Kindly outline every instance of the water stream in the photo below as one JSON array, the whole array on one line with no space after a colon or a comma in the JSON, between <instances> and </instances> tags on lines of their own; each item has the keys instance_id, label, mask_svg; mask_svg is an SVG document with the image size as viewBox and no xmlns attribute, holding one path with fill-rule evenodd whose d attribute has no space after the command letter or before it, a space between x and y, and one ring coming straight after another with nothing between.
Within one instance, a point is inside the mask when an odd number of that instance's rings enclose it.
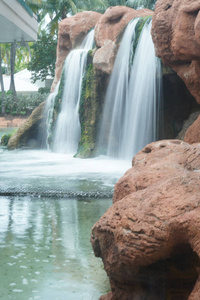
<instances>
[{"instance_id":1,"label":"water stream","mask_svg":"<svg viewBox=\"0 0 200 300\"><path fill-rule=\"evenodd\" d=\"M94 29L88 33L86 37L83 41L79 49L76 49L70 52L66 59L64 67L64 90L62 100L61 110L58 117L56 124L55 130L55 134L53 146L54 151L58 152L69 153L75 154L77 150L81 131L79 117L79 104L80 100L81 92L82 81L85 69L87 59L87 55L88 51L92 48L94 41Z\"/></svg>"},{"instance_id":2,"label":"water stream","mask_svg":"<svg viewBox=\"0 0 200 300\"><path fill-rule=\"evenodd\" d=\"M127 27L124 35L115 61L113 70L110 79L106 97L99 139L99 149L105 149L108 156L130 159L147 144L158 139L158 133L160 106L159 102L162 98L161 80L162 80L160 60L155 55L154 47L151 36L151 22L147 21L144 26L141 33L134 56L132 64L133 48L133 44L136 37L136 27L140 19L134 19Z\"/></svg>"}]
</instances>

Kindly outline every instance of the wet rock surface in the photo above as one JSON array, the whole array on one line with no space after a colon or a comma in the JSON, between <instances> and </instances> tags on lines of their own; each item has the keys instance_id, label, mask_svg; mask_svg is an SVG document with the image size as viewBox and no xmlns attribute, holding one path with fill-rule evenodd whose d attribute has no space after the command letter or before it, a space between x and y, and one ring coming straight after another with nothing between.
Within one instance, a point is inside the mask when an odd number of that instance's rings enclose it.
<instances>
[{"instance_id":1,"label":"wet rock surface","mask_svg":"<svg viewBox=\"0 0 200 300\"><path fill-rule=\"evenodd\" d=\"M152 15L154 13L148 9L135 10L131 8L123 6L115 6L107 9L105 13L101 17L97 23L95 27L95 39L97 50L94 56L93 62L96 69L100 70L104 73L110 74L112 70L115 58L117 53L118 47L125 29L127 25L133 18L140 17L144 17Z\"/></svg>"},{"instance_id":2,"label":"wet rock surface","mask_svg":"<svg viewBox=\"0 0 200 300\"><path fill-rule=\"evenodd\" d=\"M26 147L24 148L38 148L39 146L38 134L40 131L41 127L43 124L43 120L44 116L43 114L44 102L43 102L35 109L33 111L29 118L21 125L17 131L9 140L8 145L8 149L13 149Z\"/></svg>"},{"instance_id":3,"label":"wet rock surface","mask_svg":"<svg viewBox=\"0 0 200 300\"><path fill-rule=\"evenodd\" d=\"M101 16L101 14L96 12L89 11L85 11L63 20L59 24L58 40L57 51L57 55L55 75L54 81L52 85L52 92L59 80L60 80L65 59L71 50L78 46L89 31L89 30L93 28Z\"/></svg>"},{"instance_id":4,"label":"wet rock surface","mask_svg":"<svg viewBox=\"0 0 200 300\"><path fill-rule=\"evenodd\" d=\"M118 182L115 187L113 205L93 227L91 240L95 255L102 258L105 269L110 279L111 291L105 296L100 299L155 299L199 299L200 291L200 279L199 275L200 259L200 249L199 245L200 235L200 148L199 144L190 145L178 140L168 140L153 143L147 146L133 158L132 166Z\"/></svg>"},{"instance_id":5,"label":"wet rock surface","mask_svg":"<svg viewBox=\"0 0 200 300\"><path fill-rule=\"evenodd\" d=\"M199 88L200 80L200 16L199 9L200 11L200 2L197 0L192 1L186 0L158 0L156 3L152 26L152 35L157 54L163 61L166 65L172 67L186 84L191 93L196 99L196 100L200 105L200 90Z\"/></svg>"}]
</instances>

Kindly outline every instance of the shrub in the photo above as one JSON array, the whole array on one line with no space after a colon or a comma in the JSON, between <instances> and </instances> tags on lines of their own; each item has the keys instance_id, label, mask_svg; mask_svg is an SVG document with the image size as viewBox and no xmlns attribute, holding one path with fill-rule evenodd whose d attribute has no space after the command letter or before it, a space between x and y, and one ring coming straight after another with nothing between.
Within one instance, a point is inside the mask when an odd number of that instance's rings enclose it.
<instances>
[{"instance_id":1,"label":"shrub","mask_svg":"<svg viewBox=\"0 0 200 300\"><path fill-rule=\"evenodd\" d=\"M4 101L4 105L6 113L6 114L17 115L24 115L22 116L29 115L41 102L45 101L48 95L47 93L38 93L26 95L20 94L17 95L17 99L16 100L13 98L13 94L9 92L8 91L5 95L4 99L2 99L2 95L0 93L0 108L2 108L2 104Z\"/></svg>"}]
</instances>

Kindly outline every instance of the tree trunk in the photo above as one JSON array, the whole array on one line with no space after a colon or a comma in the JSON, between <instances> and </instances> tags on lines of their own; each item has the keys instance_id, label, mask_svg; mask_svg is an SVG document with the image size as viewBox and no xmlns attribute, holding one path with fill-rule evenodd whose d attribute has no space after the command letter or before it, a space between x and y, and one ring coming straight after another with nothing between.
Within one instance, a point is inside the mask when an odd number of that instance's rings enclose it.
<instances>
[{"instance_id":1,"label":"tree trunk","mask_svg":"<svg viewBox=\"0 0 200 300\"><path fill-rule=\"evenodd\" d=\"M10 86L9 90L13 92L14 98L15 101L16 99L16 92L15 88L14 75L15 64L16 48L16 42L13 42L12 44L11 42L10 58L10 67L11 73Z\"/></svg>"},{"instance_id":2,"label":"tree trunk","mask_svg":"<svg viewBox=\"0 0 200 300\"><path fill-rule=\"evenodd\" d=\"M29 54L29 62L31 59L31 52L30 47L27 41L25 44L26 48L27 47Z\"/></svg>"},{"instance_id":3,"label":"tree trunk","mask_svg":"<svg viewBox=\"0 0 200 300\"><path fill-rule=\"evenodd\" d=\"M7 76L10 75L10 58L8 49L6 49L6 58L7 62L6 67L6 74Z\"/></svg>"},{"instance_id":4,"label":"tree trunk","mask_svg":"<svg viewBox=\"0 0 200 300\"><path fill-rule=\"evenodd\" d=\"M1 45L0 47L0 77L1 93L1 99L2 101L1 106L1 110L2 114L5 114L5 95L4 84L3 80L2 67L2 58L1 49Z\"/></svg>"}]
</instances>

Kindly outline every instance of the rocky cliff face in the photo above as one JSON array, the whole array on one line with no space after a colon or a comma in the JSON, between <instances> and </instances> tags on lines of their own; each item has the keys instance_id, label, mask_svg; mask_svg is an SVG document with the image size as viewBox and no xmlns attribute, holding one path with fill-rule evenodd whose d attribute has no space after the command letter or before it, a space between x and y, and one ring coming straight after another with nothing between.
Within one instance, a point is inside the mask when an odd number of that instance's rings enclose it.
<instances>
[{"instance_id":1,"label":"rocky cliff face","mask_svg":"<svg viewBox=\"0 0 200 300\"><path fill-rule=\"evenodd\" d=\"M71 50L78 46L82 41L91 28L93 28L102 15L96 12L88 11L84 11L73 16L65 19L60 22L59 25L57 52L56 66L55 75L54 81L52 85L52 92L59 81L61 77L63 67L65 59Z\"/></svg>"},{"instance_id":2,"label":"rocky cliff face","mask_svg":"<svg viewBox=\"0 0 200 300\"><path fill-rule=\"evenodd\" d=\"M153 14L153 12L147 9L137 11L128 7L116 6L108 9L103 15L92 12L83 12L62 21L59 26L59 33L57 53L56 74L52 89L53 89L57 81L60 79L65 58L69 52L69 50L74 48L78 45L89 30L91 28L95 26L95 42L96 46L94 50L90 51L87 64L86 73L83 80L82 92L79 111L80 115L81 131L81 137L76 157L91 157L95 155L95 147L99 126L100 118L104 101L104 97L106 92L108 80L108 75L111 73L118 48L126 26L130 20L136 17L145 17Z\"/></svg>"},{"instance_id":3,"label":"rocky cliff face","mask_svg":"<svg viewBox=\"0 0 200 300\"><path fill-rule=\"evenodd\" d=\"M152 33L153 40L156 48L157 55L161 58L164 63L174 69L184 82L198 103L200 104L200 45L200 2L197 0L192 1L188 0L158 0L156 4L155 11L153 18Z\"/></svg>"},{"instance_id":4,"label":"rocky cliff face","mask_svg":"<svg viewBox=\"0 0 200 300\"><path fill-rule=\"evenodd\" d=\"M153 14L152 10L147 9L135 10L131 8L122 6L115 6L107 9L106 11L102 16L97 23L95 27L95 40L97 48L94 55L93 61L95 69L99 70L104 73L110 74L112 70L114 62L121 39L125 29L127 25L133 18L149 16Z\"/></svg>"},{"instance_id":5,"label":"rocky cliff face","mask_svg":"<svg viewBox=\"0 0 200 300\"><path fill-rule=\"evenodd\" d=\"M114 204L93 227L91 239L95 255L102 258L107 273L110 279L111 291L108 295L100 297L100 299L140 300L145 299L152 300L171 299L199 299L200 291L200 249L199 245L200 237L199 227L200 223L200 148L199 144L192 145L176 140L155 142L147 146L133 158L132 168L128 170L115 186L114 199Z\"/></svg>"}]
</instances>

